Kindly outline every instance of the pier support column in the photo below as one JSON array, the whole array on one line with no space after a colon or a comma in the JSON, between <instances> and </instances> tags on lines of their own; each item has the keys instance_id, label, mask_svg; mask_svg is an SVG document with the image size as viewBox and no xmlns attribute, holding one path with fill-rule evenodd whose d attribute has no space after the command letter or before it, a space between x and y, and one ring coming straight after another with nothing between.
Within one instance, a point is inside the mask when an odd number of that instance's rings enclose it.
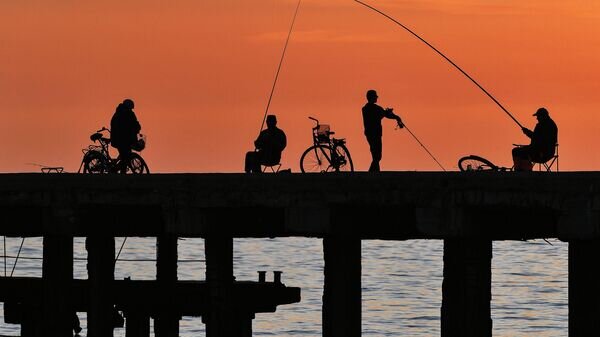
<instances>
[{"instance_id":1,"label":"pier support column","mask_svg":"<svg viewBox=\"0 0 600 337\"><path fill-rule=\"evenodd\" d=\"M353 237L327 237L323 239L325 265L324 270L324 287L322 317L323 337L361 337L361 239Z\"/></svg>"},{"instance_id":2,"label":"pier support column","mask_svg":"<svg viewBox=\"0 0 600 337\"><path fill-rule=\"evenodd\" d=\"M88 316L88 337L113 337L113 316L115 312L112 299L112 287L114 279L115 247L115 241L113 237L97 236L92 236L87 238L86 245L88 252L88 274L90 293Z\"/></svg>"},{"instance_id":3,"label":"pier support column","mask_svg":"<svg viewBox=\"0 0 600 337\"><path fill-rule=\"evenodd\" d=\"M162 235L157 238L157 280L161 289L162 294L159 294L166 305L163 311L157 314L154 321L154 331L156 337L179 337L179 323L180 317L175 310L176 308L176 303L172 301L175 297L175 289L177 278L177 261L178 257L177 250L177 237L172 235Z\"/></svg>"},{"instance_id":4,"label":"pier support column","mask_svg":"<svg viewBox=\"0 0 600 337\"><path fill-rule=\"evenodd\" d=\"M233 239L230 237L218 236L210 236L205 239L206 277L209 293L209 311L203 321L206 325L206 337L240 337L239 326L236 318L231 291L234 279L233 272Z\"/></svg>"},{"instance_id":5,"label":"pier support column","mask_svg":"<svg viewBox=\"0 0 600 337\"><path fill-rule=\"evenodd\" d=\"M568 287L569 295L569 337L584 336L590 336L597 335L600 330L600 322L598 318L600 315L600 289L598 286L598 272L600 269L598 262L600 259L600 240L574 240L569 242L569 272Z\"/></svg>"},{"instance_id":6,"label":"pier support column","mask_svg":"<svg viewBox=\"0 0 600 337\"><path fill-rule=\"evenodd\" d=\"M443 299L441 313L441 337L492 337L492 325L490 304L491 300L491 274L492 242L488 240L446 239L444 243Z\"/></svg>"},{"instance_id":7,"label":"pier support column","mask_svg":"<svg viewBox=\"0 0 600 337\"><path fill-rule=\"evenodd\" d=\"M150 318L145 314L139 314L135 312L125 312L126 326L125 324L126 332L125 337L150 337Z\"/></svg>"},{"instance_id":8,"label":"pier support column","mask_svg":"<svg viewBox=\"0 0 600 337\"><path fill-rule=\"evenodd\" d=\"M21 337L45 337L44 330L42 320L42 314L41 309L31 306L25 306L22 308L21 327Z\"/></svg>"},{"instance_id":9,"label":"pier support column","mask_svg":"<svg viewBox=\"0 0 600 337\"><path fill-rule=\"evenodd\" d=\"M50 235L44 237L43 241L42 292L42 322L44 334L51 336L69 336L73 334L73 309L71 299L71 290L73 275L73 238L59 235Z\"/></svg>"}]
</instances>

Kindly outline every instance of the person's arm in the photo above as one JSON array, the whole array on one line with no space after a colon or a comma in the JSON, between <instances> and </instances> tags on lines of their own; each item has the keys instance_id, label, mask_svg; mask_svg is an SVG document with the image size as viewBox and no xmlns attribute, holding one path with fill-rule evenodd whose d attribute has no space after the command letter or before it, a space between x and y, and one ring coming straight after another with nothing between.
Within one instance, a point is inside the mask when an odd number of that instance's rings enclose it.
<instances>
[{"instance_id":1,"label":"person's arm","mask_svg":"<svg viewBox=\"0 0 600 337\"><path fill-rule=\"evenodd\" d=\"M285 134L282 130L281 134L282 136L281 151L282 151L286 148L287 144L287 139Z\"/></svg>"},{"instance_id":2,"label":"person's arm","mask_svg":"<svg viewBox=\"0 0 600 337\"><path fill-rule=\"evenodd\" d=\"M534 136L534 132L524 127L523 126L522 131L527 137L532 138Z\"/></svg>"},{"instance_id":3,"label":"person's arm","mask_svg":"<svg viewBox=\"0 0 600 337\"><path fill-rule=\"evenodd\" d=\"M393 113L393 108L388 108L384 110L384 117L388 118L389 119L393 119L397 121L398 127L403 128L404 126L400 117L400 116L397 115Z\"/></svg>"},{"instance_id":4,"label":"person's arm","mask_svg":"<svg viewBox=\"0 0 600 337\"><path fill-rule=\"evenodd\" d=\"M254 142L255 148L258 150L262 149L264 146L265 140L264 131L260 133L258 137Z\"/></svg>"}]
</instances>

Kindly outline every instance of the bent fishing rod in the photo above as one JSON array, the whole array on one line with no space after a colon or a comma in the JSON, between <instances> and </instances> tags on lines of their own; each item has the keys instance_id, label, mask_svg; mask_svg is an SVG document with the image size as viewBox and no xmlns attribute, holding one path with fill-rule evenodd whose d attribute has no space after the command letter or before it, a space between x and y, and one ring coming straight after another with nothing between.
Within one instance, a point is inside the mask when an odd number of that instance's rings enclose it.
<instances>
[{"instance_id":1,"label":"bent fishing rod","mask_svg":"<svg viewBox=\"0 0 600 337\"><path fill-rule=\"evenodd\" d=\"M453 61L432 45L420 36L404 25L392 17L378 9L359 0L352 0L379 14L383 16L398 25L418 39L432 49L452 65L471 81L480 89L495 103L521 128L523 128L522 124L493 96L474 79Z\"/></svg>"},{"instance_id":2,"label":"bent fishing rod","mask_svg":"<svg viewBox=\"0 0 600 337\"><path fill-rule=\"evenodd\" d=\"M259 132L259 135L263 130L264 126L269 109L271 102L276 86L280 72L284 59L288 45L293 29L300 6L301 0L299 0L297 5L295 11L293 18L286 40L282 54L279 63L274 80L268 100Z\"/></svg>"}]
</instances>

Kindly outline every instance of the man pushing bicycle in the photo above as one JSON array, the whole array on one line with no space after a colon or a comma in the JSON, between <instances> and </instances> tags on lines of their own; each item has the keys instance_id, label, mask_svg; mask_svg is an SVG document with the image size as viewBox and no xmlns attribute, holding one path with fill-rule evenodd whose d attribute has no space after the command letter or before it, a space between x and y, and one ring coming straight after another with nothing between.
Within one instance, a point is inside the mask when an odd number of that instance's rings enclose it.
<instances>
[{"instance_id":1,"label":"man pushing bicycle","mask_svg":"<svg viewBox=\"0 0 600 337\"><path fill-rule=\"evenodd\" d=\"M137 141L137 136L141 129L141 127L133 110L134 106L134 102L130 99L126 99L118 105L114 114L111 120L111 145L118 150L120 162L119 173L126 173L127 165L129 162L134 145Z\"/></svg>"}]
</instances>

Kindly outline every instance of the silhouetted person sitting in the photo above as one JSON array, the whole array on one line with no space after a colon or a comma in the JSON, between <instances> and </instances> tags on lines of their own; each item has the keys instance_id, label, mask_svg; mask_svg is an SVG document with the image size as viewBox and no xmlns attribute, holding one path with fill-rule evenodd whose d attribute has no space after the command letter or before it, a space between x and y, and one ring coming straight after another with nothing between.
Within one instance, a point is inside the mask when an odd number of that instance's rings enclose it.
<instances>
[{"instance_id":1,"label":"silhouetted person sitting","mask_svg":"<svg viewBox=\"0 0 600 337\"><path fill-rule=\"evenodd\" d=\"M362 109L362 113L364 125L364 133L369 144L372 157L372 162L369 168L369 172L380 172L380 167L379 163L382 158L382 126L381 122L383 118L395 119L397 122L399 127L403 128L404 126L399 116L393 113L393 109L390 108L384 109L380 106L376 104L378 98L376 90L369 90L366 94L367 102Z\"/></svg>"},{"instance_id":2,"label":"silhouetted person sitting","mask_svg":"<svg viewBox=\"0 0 600 337\"><path fill-rule=\"evenodd\" d=\"M126 99L118 105L114 114L111 120L111 145L119 151L120 164L119 171L125 174L131 156L133 144L137 142L137 135L141 129L140 125L133 110L134 106L134 102L130 99Z\"/></svg>"},{"instance_id":3,"label":"silhouetted person sitting","mask_svg":"<svg viewBox=\"0 0 600 337\"><path fill-rule=\"evenodd\" d=\"M279 164L282 152L285 148L287 144L286 135L282 130L276 127L277 123L276 115L268 115L266 119L267 129L263 130L254 142L256 150L247 153L245 160L245 172L250 173L262 173L261 166L262 165L270 166Z\"/></svg>"},{"instance_id":4,"label":"silhouetted person sitting","mask_svg":"<svg viewBox=\"0 0 600 337\"><path fill-rule=\"evenodd\" d=\"M512 154L513 158L515 171L531 171L533 167L533 163L544 163L551 159L554 155L557 142L558 129L555 123L549 116L548 111L544 108L539 108L533 116L536 116L538 121L533 131L526 128L522 128L523 133L532 140L530 145L517 147L512 150Z\"/></svg>"}]
</instances>

